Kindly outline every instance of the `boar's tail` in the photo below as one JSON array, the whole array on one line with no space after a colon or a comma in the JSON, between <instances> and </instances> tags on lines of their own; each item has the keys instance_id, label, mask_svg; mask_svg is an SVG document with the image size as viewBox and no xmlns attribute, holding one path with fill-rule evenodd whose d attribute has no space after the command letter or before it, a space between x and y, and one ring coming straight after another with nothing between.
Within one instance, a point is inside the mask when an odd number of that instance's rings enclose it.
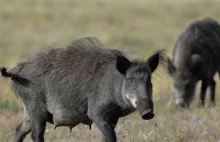
<instances>
[{"instance_id":1,"label":"boar's tail","mask_svg":"<svg viewBox=\"0 0 220 142\"><path fill-rule=\"evenodd\" d=\"M4 68L0 68L1 73L3 77L10 77L11 79L12 80L18 82L19 84L27 86L28 85L30 81L28 79L21 77L16 74L11 73L7 72L7 69L3 67Z\"/></svg>"},{"instance_id":2,"label":"boar's tail","mask_svg":"<svg viewBox=\"0 0 220 142\"><path fill-rule=\"evenodd\" d=\"M1 71L2 76L6 77L10 77L13 78L14 76L14 74L10 73L8 73L6 67L5 69L4 67L0 69ZM12 78L12 80L13 80L13 79Z\"/></svg>"}]
</instances>

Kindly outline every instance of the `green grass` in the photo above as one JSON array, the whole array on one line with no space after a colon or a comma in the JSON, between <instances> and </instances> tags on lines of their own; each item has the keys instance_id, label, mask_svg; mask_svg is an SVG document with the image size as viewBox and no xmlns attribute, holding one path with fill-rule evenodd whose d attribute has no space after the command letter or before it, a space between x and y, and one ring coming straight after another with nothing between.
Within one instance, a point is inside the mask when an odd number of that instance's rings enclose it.
<instances>
[{"instance_id":1,"label":"green grass","mask_svg":"<svg viewBox=\"0 0 220 142\"><path fill-rule=\"evenodd\" d=\"M105 0L92 0L88 1L84 0L79 1L65 0L40 0L36 1L24 0L17 1L13 0L0 0L0 66L13 67L17 63L22 61L35 54L47 46L64 47L70 43L74 39L87 36L96 36L108 47L121 49L129 53L133 53L146 58L155 50L164 48L171 57L173 43L189 21L196 18L207 16L213 17L220 21L220 14L219 10L220 4L220 0L186 0L182 1L174 0L113 0L109 1ZM154 76L153 82L154 86L155 118L149 121L143 121L137 113L133 114L121 119L116 128L118 140L126 142L142 142L140 141L159 142L163 141L172 142L208 142L220 140L220 119L219 94L220 94L218 77L216 77L217 83L216 91L217 97L217 106L214 108L207 108L201 109L196 107L198 100L197 94L190 110L178 111L173 108L172 80L162 68ZM0 141L5 142L12 141L15 127L22 119L22 104L10 89L10 80L0 79ZM57 142L64 142L75 141L79 142L90 141L101 141L100 133L94 124L91 132L88 127L81 125L74 128L72 133L69 133L68 128L58 128L53 131L53 126L48 125L45 135L46 141ZM28 141L31 140L28 135Z\"/></svg>"}]
</instances>

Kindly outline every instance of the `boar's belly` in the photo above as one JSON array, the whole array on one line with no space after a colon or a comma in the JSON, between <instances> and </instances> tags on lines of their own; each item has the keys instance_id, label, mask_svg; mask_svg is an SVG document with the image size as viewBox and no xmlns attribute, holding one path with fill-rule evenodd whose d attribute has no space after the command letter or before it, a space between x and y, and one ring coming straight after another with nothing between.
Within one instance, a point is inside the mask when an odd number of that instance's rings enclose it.
<instances>
[{"instance_id":1,"label":"boar's belly","mask_svg":"<svg viewBox=\"0 0 220 142\"><path fill-rule=\"evenodd\" d=\"M61 111L63 112L55 113L53 115L53 120L55 127L60 126L68 126L73 127L77 125L82 122L86 121L89 118L83 114L74 114L69 112L65 112Z\"/></svg>"}]
</instances>

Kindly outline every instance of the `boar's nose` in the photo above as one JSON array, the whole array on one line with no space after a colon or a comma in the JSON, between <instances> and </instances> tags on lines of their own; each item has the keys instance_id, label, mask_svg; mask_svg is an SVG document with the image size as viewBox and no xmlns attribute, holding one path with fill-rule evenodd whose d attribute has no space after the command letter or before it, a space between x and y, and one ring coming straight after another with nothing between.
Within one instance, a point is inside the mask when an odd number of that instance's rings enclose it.
<instances>
[{"instance_id":1,"label":"boar's nose","mask_svg":"<svg viewBox=\"0 0 220 142\"><path fill-rule=\"evenodd\" d=\"M149 120L153 118L154 117L154 113L152 111L146 110L141 114L142 119L147 120Z\"/></svg>"}]
</instances>

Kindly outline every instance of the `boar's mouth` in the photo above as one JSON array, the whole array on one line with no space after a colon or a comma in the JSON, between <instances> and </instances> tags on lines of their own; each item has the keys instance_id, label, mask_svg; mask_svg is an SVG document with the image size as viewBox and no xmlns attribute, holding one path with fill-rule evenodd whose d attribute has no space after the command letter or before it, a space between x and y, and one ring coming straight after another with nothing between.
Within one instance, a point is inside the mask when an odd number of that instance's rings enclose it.
<instances>
[{"instance_id":1,"label":"boar's mouth","mask_svg":"<svg viewBox=\"0 0 220 142\"><path fill-rule=\"evenodd\" d=\"M145 110L145 111L141 113L141 115L142 119L147 120L149 120L153 118L154 117L154 113L150 110Z\"/></svg>"}]
</instances>

